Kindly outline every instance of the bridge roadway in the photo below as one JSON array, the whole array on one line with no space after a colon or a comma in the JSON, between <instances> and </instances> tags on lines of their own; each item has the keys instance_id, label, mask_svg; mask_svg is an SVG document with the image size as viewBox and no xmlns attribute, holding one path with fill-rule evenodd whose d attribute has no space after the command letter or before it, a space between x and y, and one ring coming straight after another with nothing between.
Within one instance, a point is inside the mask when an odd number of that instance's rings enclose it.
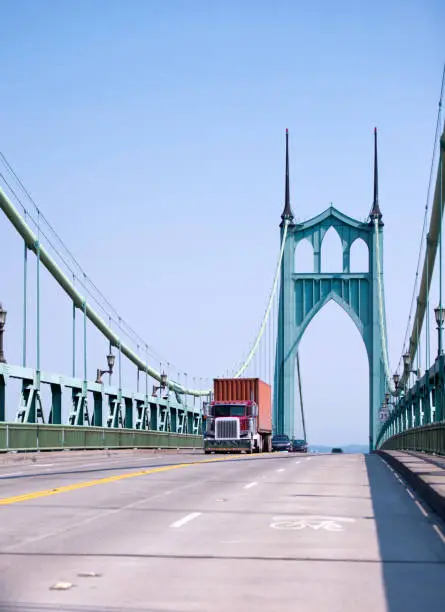
<instances>
[{"instance_id":1,"label":"bridge roadway","mask_svg":"<svg viewBox=\"0 0 445 612\"><path fill-rule=\"evenodd\" d=\"M195 453L172 454L70 455L41 454L36 464L4 464L0 466L0 609L7 611L166 611L173 612L254 611L403 612L424 610L443 612L445 597L445 542L443 527L414 496L377 455L294 455L282 454L211 458Z\"/></svg>"}]
</instances>

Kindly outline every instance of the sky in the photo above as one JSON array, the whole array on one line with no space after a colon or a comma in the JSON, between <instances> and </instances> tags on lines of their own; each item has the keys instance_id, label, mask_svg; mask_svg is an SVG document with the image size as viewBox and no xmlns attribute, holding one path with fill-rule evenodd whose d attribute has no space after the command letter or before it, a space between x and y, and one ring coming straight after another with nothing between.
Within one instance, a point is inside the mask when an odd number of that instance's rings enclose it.
<instances>
[{"instance_id":1,"label":"sky","mask_svg":"<svg viewBox=\"0 0 445 612\"><path fill-rule=\"evenodd\" d=\"M353 2L347 0L210 2L194 0L75 0L0 0L2 18L0 148L56 231L116 310L153 348L152 364L170 368L169 374L196 387L231 370L245 358L261 322L278 257L280 216L284 201L284 133L289 127L291 199L294 214L300 221L315 216L331 204L354 218L365 220L372 204L373 127L379 129L380 203L384 217L384 255L386 307L391 368L395 369L401 355L411 300L428 185L442 69L445 58L443 35L445 5L441 0ZM368 438L368 366L364 345L352 321L332 302L314 318L301 342L301 363L308 438L314 444L366 443ZM0 218L0 238L3 254L0 299L8 310L5 355L10 363L21 364L22 326L23 244L5 217ZM42 271L42 369L70 374L72 359L71 305L52 279ZM93 329L88 331L88 376L94 379L96 367L105 367L106 344ZM30 261L29 365L35 365L35 262ZM334 235L327 238L323 257L330 263L341 259ZM127 388L136 386L136 372L126 363L123 371ZM13 419L17 399L13 399L7 414ZM435 350L435 332L432 326L431 355Z\"/></svg>"}]
</instances>

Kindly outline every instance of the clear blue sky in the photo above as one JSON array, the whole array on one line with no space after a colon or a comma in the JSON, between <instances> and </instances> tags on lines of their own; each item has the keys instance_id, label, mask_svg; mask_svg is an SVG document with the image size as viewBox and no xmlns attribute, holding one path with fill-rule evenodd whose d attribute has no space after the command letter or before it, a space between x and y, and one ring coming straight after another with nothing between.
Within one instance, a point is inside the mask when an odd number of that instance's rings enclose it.
<instances>
[{"instance_id":1,"label":"clear blue sky","mask_svg":"<svg viewBox=\"0 0 445 612\"><path fill-rule=\"evenodd\" d=\"M244 356L261 320L278 253L280 218L284 193L284 128L289 127L291 138L291 190L293 211L301 220L315 215L332 203L343 212L360 219L367 217L372 202L372 128L378 125L380 138L380 199L385 221L385 274L390 351L393 368L399 358L409 308L431 157L444 48L445 5L442 0L373 2L321 1L228 2L107 0L1 0L2 21L0 146L53 225L88 273L124 317L155 348L192 377L209 377L233 367ZM311 324L301 346L306 410L311 442L330 443L367 442L368 372L364 346L352 322L338 308L328 306ZM0 236L4 261L0 298L8 308L7 356L10 362L21 362L21 243L5 218L0 220ZM48 370L70 372L70 303L46 276L41 316L44 328L43 367ZM89 356L89 377L104 360L107 346L92 333Z\"/></svg>"}]
</instances>

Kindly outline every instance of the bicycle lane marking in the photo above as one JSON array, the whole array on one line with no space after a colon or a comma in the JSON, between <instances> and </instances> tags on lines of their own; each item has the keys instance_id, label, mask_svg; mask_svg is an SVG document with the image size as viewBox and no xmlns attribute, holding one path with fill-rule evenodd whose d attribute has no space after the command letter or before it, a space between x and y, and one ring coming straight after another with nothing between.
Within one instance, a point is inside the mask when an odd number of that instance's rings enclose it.
<instances>
[{"instance_id":1,"label":"bicycle lane marking","mask_svg":"<svg viewBox=\"0 0 445 612\"><path fill-rule=\"evenodd\" d=\"M308 528L315 531L322 530L333 532L340 532L345 531L345 527L348 523L350 525L356 522L355 519L346 517L335 517L315 515L309 515L305 516L277 516L272 519L270 526L272 529L279 530L293 531L302 530Z\"/></svg>"}]
</instances>

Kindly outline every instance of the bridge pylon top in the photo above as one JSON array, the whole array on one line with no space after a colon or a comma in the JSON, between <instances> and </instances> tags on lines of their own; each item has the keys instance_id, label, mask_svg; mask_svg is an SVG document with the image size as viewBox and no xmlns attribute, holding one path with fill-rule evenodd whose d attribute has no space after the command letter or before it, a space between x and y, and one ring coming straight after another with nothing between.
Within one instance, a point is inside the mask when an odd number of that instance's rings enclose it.
<instances>
[{"instance_id":1,"label":"bridge pylon top","mask_svg":"<svg viewBox=\"0 0 445 612\"><path fill-rule=\"evenodd\" d=\"M282 221L281 222L280 227L283 227L285 221L289 221L292 225L294 217L291 207L290 200L289 170L289 150L288 145L289 135L287 127L286 130L286 142L285 165L285 202L283 212L281 216Z\"/></svg>"},{"instance_id":2,"label":"bridge pylon top","mask_svg":"<svg viewBox=\"0 0 445 612\"><path fill-rule=\"evenodd\" d=\"M286 130L285 167L285 199L284 208L281 217L280 229L284 226L285 221L288 221L290 229L300 230L309 228L321 222L329 217L335 217L342 223L348 226L358 228L360 225L362 229L368 224L373 227L377 218L379 226L383 226L382 214L379 202L378 183L378 153L377 128L374 128L374 178L373 201L371 210L369 214L368 223L358 221L342 213L331 204L328 209L315 217L304 222L298 223L294 223L294 215L291 207L290 198L289 161L289 135L287 127Z\"/></svg>"}]
</instances>

